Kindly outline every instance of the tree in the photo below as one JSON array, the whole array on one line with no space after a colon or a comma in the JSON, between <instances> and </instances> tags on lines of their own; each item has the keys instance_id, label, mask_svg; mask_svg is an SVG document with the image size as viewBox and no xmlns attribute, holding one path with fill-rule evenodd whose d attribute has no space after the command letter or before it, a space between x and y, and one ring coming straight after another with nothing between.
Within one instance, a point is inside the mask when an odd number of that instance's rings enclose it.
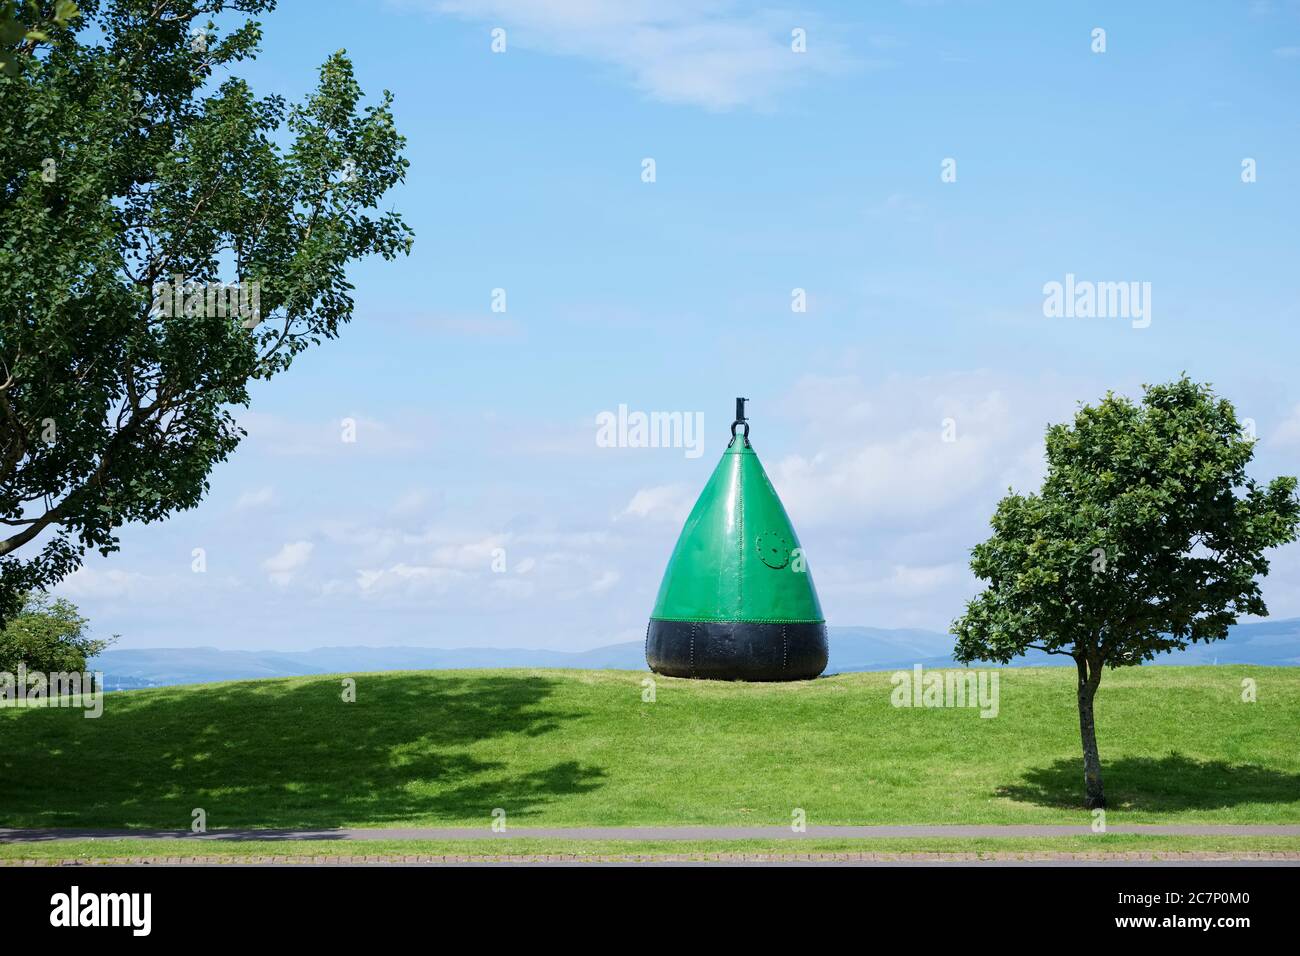
<instances>
[{"instance_id":1,"label":"tree","mask_svg":"<svg viewBox=\"0 0 1300 956\"><path fill-rule=\"evenodd\" d=\"M1095 407L1082 405L1071 425L1051 425L1046 436L1047 474L1039 494L1004 496L992 517L993 536L973 549L971 568L988 585L953 624L957 659L1006 662L1030 648L1073 658L1077 672L1077 702L1083 752L1086 807L1105 806L1094 719L1094 700L1104 667L1135 665L1194 642L1224 639L1240 614L1267 615L1257 579L1269 571L1264 550L1295 540L1300 516L1296 477L1278 477L1263 488L1244 474L1253 453L1253 439L1244 437L1232 404L1184 376L1169 385L1145 386L1140 404L1110 393Z\"/></svg>"},{"instance_id":2,"label":"tree","mask_svg":"<svg viewBox=\"0 0 1300 956\"><path fill-rule=\"evenodd\" d=\"M21 596L19 609L0 631L0 671L15 675L21 662L29 672L54 673L85 672L88 659L102 652L117 638L93 639L86 635L87 618L82 617L74 605L62 598L55 599L42 592L30 592Z\"/></svg>"},{"instance_id":3,"label":"tree","mask_svg":"<svg viewBox=\"0 0 1300 956\"><path fill-rule=\"evenodd\" d=\"M30 0L20 4L14 0L0 0L0 74L12 76L17 73L16 55L21 51L23 44L32 47L48 39L49 27L64 27L78 15L78 8L72 0L58 0L49 11L42 8L47 6Z\"/></svg>"},{"instance_id":4,"label":"tree","mask_svg":"<svg viewBox=\"0 0 1300 956\"><path fill-rule=\"evenodd\" d=\"M341 51L325 59L314 94L291 107L280 96L257 97L230 69L257 54L261 25L245 16L272 10L275 0L88 0L77 10L29 1L18 24L27 32L4 48L8 75L0 72L0 312L0 624L28 590L46 588L79 566L86 551L114 552L122 523L156 521L202 500L212 467L229 455L243 436L231 412L249 401L248 383L283 372L303 349L339 334L354 305L344 267L374 253L389 259L409 250L413 236L398 214L375 207L408 168L390 110L391 95L366 108L349 61Z\"/></svg>"}]
</instances>

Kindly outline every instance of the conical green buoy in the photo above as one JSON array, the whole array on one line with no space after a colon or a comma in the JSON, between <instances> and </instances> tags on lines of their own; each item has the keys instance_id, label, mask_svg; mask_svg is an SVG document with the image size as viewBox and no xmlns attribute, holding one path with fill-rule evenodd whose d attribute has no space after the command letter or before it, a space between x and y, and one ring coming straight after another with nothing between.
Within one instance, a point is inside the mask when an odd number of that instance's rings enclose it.
<instances>
[{"instance_id":1,"label":"conical green buoy","mask_svg":"<svg viewBox=\"0 0 1300 956\"><path fill-rule=\"evenodd\" d=\"M685 523L665 572L647 630L646 659L652 671L668 676L753 681L811 680L824 670L828 656L825 622L807 563L787 514L750 443L743 398L738 398L731 441Z\"/></svg>"}]
</instances>

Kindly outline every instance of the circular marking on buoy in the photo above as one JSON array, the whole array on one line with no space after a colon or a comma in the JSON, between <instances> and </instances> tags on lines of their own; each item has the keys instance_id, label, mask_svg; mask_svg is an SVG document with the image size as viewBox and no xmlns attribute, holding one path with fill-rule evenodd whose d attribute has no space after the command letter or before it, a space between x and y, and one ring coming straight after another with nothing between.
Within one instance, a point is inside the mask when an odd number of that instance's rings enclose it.
<instances>
[{"instance_id":1,"label":"circular marking on buoy","mask_svg":"<svg viewBox=\"0 0 1300 956\"><path fill-rule=\"evenodd\" d=\"M791 543L785 534L778 531L768 531L759 535L756 541L756 545L760 558L764 564L773 569L782 569L788 564L791 554Z\"/></svg>"}]
</instances>

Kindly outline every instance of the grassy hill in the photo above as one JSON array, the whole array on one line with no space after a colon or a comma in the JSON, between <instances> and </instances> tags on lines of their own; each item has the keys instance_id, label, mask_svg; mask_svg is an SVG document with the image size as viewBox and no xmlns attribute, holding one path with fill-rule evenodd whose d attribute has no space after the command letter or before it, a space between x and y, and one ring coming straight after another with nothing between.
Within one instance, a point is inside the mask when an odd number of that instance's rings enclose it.
<instances>
[{"instance_id":1,"label":"grassy hill","mask_svg":"<svg viewBox=\"0 0 1300 956\"><path fill-rule=\"evenodd\" d=\"M1081 823L1090 819L1079 803L1081 774L1072 671L1047 668L1002 671L999 716L983 720L976 710L894 708L888 672L851 674L791 685L720 684L659 678L655 703L642 702L642 672L535 670L400 672L357 675L357 702L342 701L340 677L308 677L132 691L108 695L100 720L71 709L0 709L0 826L189 828L192 808L204 807L210 828L396 825L488 825L494 808L505 808L511 825L789 824L793 807L806 809L809 823ZM1099 695L1099 734L1112 822L1300 822L1300 669L1226 666L1133 668L1107 673ZM1242 678L1258 682L1258 703L1241 703Z\"/></svg>"}]
</instances>

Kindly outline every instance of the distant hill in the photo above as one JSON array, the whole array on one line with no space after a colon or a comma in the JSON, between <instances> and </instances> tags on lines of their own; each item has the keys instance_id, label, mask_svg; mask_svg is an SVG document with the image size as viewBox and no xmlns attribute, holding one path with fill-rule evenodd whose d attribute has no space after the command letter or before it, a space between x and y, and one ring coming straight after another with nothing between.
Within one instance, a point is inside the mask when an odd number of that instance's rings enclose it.
<instances>
[{"instance_id":1,"label":"distant hill","mask_svg":"<svg viewBox=\"0 0 1300 956\"><path fill-rule=\"evenodd\" d=\"M646 667L641 643L625 643L579 652L500 648L375 647L330 647L301 651L232 651L208 647L108 650L94 659L90 669L102 671L109 690L232 680L348 672L523 667L594 669L640 669Z\"/></svg>"},{"instance_id":2,"label":"distant hill","mask_svg":"<svg viewBox=\"0 0 1300 956\"><path fill-rule=\"evenodd\" d=\"M951 657L954 640L950 635L921 630L888 630L860 627L831 628L831 652L828 673L907 668L919 662L927 667L959 667ZM1244 623L1232 627L1228 638L1219 642L1192 645L1186 650L1163 655L1151 663L1159 665L1183 665L1244 664L1275 666L1300 666L1300 617L1282 620ZM1074 666L1069 658L1035 651L1014 660L1009 666Z\"/></svg>"},{"instance_id":3,"label":"distant hill","mask_svg":"<svg viewBox=\"0 0 1300 956\"><path fill-rule=\"evenodd\" d=\"M92 669L103 671L108 688L115 689L344 672L519 667L645 670L642 642L628 642L577 652L509 648L331 647L302 651L231 651L206 647L109 650L93 660ZM952 667L952 636L928 630L860 627L831 627L829 673L902 669L920 663L927 667ZM1164 656L1155 663L1187 665L1214 664L1300 665L1300 619L1245 623L1235 626L1227 640ZM1011 666L1070 665L1066 658L1035 653L1014 662Z\"/></svg>"}]
</instances>

